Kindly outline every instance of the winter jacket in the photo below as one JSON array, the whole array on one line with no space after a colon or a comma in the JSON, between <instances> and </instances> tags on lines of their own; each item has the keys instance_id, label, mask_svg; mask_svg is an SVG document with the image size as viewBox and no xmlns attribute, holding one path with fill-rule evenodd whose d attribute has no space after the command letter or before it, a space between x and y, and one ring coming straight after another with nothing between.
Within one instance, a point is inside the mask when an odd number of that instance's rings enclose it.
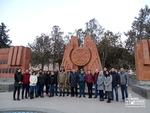
<instances>
[{"instance_id":1,"label":"winter jacket","mask_svg":"<svg viewBox=\"0 0 150 113\"><path fill-rule=\"evenodd\" d=\"M79 74L79 83L84 83L85 81L85 76L87 75L83 74Z\"/></svg>"},{"instance_id":2,"label":"winter jacket","mask_svg":"<svg viewBox=\"0 0 150 113\"><path fill-rule=\"evenodd\" d=\"M22 83L22 73L21 72L17 72L17 70L14 76L14 81L15 79L14 84L14 86L21 86L23 84L19 84L20 80Z\"/></svg>"},{"instance_id":3,"label":"winter jacket","mask_svg":"<svg viewBox=\"0 0 150 113\"><path fill-rule=\"evenodd\" d=\"M45 77L42 75L41 74L38 78L38 81L39 85L45 85Z\"/></svg>"},{"instance_id":4,"label":"winter jacket","mask_svg":"<svg viewBox=\"0 0 150 113\"><path fill-rule=\"evenodd\" d=\"M37 82L37 76L35 75L31 75L29 80L30 82L30 86L36 86Z\"/></svg>"},{"instance_id":5,"label":"winter jacket","mask_svg":"<svg viewBox=\"0 0 150 113\"><path fill-rule=\"evenodd\" d=\"M97 83L97 81L99 73L94 73L94 83Z\"/></svg>"},{"instance_id":6,"label":"winter jacket","mask_svg":"<svg viewBox=\"0 0 150 113\"><path fill-rule=\"evenodd\" d=\"M124 72L122 73L121 71L120 76L120 84L123 85L128 85L129 81L129 77L127 73L128 72Z\"/></svg>"},{"instance_id":7,"label":"winter jacket","mask_svg":"<svg viewBox=\"0 0 150 113\"><path fill-rule=\"evenodd\" d=\"M56 82L55 77L56 76L52 75L50 76L49 77L49 84L55 84Z\"/></svg>"},{"instance_id":8,"label":"winter jacket","mask_svg":"<svg viewBox=\"0 0 150 113\"><path fill-rule=\"evenodd\" d=\"M65 83L66 81L66 74L68 74L64 71L60 71L58 74L58 75L57 79L59 83Z\"/></svg>"},{"instance_id":9,"label":"winter jacket","mask_svg":"<svg viewBox=\"0 0 150 113\"><path fill-rule=\"evenodd\" d=\"M23 84L29 84L30 73L29 75L29 73L25 73L21 76L23 76Z\"/></svg>"},{"instance_id":10,"label":"winter jacket","mask_svg":"<svg viewBox=\"0 0 150 113\"><path fill-rule=\"evenodd\" d=\"M106 91L112 91L112 77L109 73L109 75L106 75L104 80L105 90ZM106 85L107 85L107 86L106 87Z\"/></svg>"},{"instance_id":11,"label":"winter jacket","mask_svg":"<svg viewBox=\"0 0 150 113\"><path fill-rule=\"evenodd\" d=\"M105 76L103 75L98 75L98 78L97 82L98 86L98 90L104 90L104 82Z\"/></svg>"},{"instance_id":12,"label":"winter jacket","mask_svg":"<svg viewBox=\"0 0 150 113\"><path fill-rule=\"evenodd\" d=\"M71 87L77 87L78 79L78 75L75 71L75 73L71 73L70 76L69 81L71 85Z\"/></svg>"},{"instance_id":13,"label":"winter jacket","mask_svg":"<svg viewBox=\"0 0 150 113\"><path fill-rule=\"evenodd\" d=\"M94 78L92 74L89 75L88 73L85 77L86 82L89 83L93 83L93 78Z\"/></svg>"},{"instance_id":14,"label":"winter jacket","mask_svg":"<svg viewBox=\"0 0 150 113\"><path fill-rule=\"evenodd\" d=\"M120 78L119 74L115 72L111 72L110 74L112 75L112 86L114 87L118 85L119 83L120 85Z\"/></svg>"}]
</instances>

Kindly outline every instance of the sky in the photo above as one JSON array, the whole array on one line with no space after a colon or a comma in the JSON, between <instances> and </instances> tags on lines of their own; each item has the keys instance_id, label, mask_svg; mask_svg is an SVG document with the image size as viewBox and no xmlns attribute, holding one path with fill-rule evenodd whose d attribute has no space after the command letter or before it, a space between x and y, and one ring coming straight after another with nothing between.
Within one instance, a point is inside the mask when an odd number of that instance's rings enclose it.
<instances>
[{"instance_id":1,"label":"sky","mask_svg":"<svg viewBox=\"0 0 150 113\"><path fill-rule=\"evenodd\" d=\"M120 33L122 34L121 38L123 42L124 41L128 38L124 35L124 32L126 32L131 29L132 22L136 18L134 17L138 17L139 11L140 9L145 7L147 4L150 8L150 0L0 0L0 23L4 22L4 23L10 31L8 32L9 36L12 41L12 45L17 46L15 45L21 46L19 45L27 46L29 42L30 43L33 43L36 37L41 35L41 33L50 34L54 25L58 25L64 33L64 35L68 34L68 32L73 32L77 29L81 28L85 29L85 23L94 18L98 21L101 26L106 30L109 30L115 33L121 32Z\"/></svg>"}]
</instances>

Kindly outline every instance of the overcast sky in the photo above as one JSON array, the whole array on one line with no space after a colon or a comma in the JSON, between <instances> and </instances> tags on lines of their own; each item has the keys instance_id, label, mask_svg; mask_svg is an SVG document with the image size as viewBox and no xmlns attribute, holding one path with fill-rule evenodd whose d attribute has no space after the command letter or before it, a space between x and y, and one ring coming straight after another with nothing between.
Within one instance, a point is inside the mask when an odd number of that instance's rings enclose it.
<instances>
[{"instance_id":1,"label":"overcast sky","mask_svg":"<svg viewBox=\"0 0 150 113\"><path fill-rule=\"evenodd\" d=\"M12 41L12 45L22 45L26 46L28 43L32 43L34 40L36 36L40 36L41 33L51 34L50 33L54 25L59 25L62 31L66 34L69 32L74 32L75 30L76 29L81 28L85 28L85 23L89 21L91 19L96 18L99 23L105 30L109 30L115 33L119 32L122 33L122 40L124 41L126 38L123 34L125 32L126 32L131 29L132 21L133 23L134 18L138 16L139 12L140 9L147 5L150 7L150 0L0 0L0 23L4 22L7 27L7 29L10 29L9 34L10 38Z\"/></svg>"}]
</instances>

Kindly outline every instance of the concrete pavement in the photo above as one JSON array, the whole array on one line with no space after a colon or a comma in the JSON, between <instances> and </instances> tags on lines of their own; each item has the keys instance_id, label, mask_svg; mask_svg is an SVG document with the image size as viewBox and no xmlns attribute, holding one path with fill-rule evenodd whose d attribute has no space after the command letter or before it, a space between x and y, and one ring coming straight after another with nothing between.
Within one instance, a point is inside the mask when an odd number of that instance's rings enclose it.
<instances>
[{"instance_id":1,"label":"concrete pavement","mask_svg":"<svg viewBox=\"0 0 150 113\"><path fill-rule=\"evenodd\" d=\"M86 95L86 98L81 97L83 98L69 97L61 97L55 96L52 98L50 98L46 96L43 98L37 98L32 100L28 99L26 99L19 101L13 101L12 97L13 93L14 92L1 92L0 95L0 111L8 111L12 110L13 111L18 110L18 111L22 110L27 112L32 111L36 112L53 113L101 113L99 112L104 113L150 113L150 100L146 99L146 106L144 107L126 107L124 103L113 101L109 104L106 102L107 100L100 102L98 98L96 99L91 99L87 98L88 96ZM128 91L130 95L131 93L132 97L136 97L140 99L145 99L132 91L130 87L129 86ZM119 90L119 100L121 100L121 96L120 87Z\"/></svg>"}]
</instances>

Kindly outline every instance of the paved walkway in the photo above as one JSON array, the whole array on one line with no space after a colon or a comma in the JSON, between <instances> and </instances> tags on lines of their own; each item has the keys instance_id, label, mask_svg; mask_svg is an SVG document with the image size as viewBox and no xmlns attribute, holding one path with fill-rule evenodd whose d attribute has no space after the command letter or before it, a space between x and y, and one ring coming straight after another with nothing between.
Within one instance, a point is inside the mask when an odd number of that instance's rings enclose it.
<instances>
[{"instance_id":1,"label":"paved walkway","mask_svg":"<svg viewBox=\"0 0 150 113\"><path fill-rule=\"evenodd\" d=\"M98 98L96 99L80 98L72 97L74 98L68 97L60 97L54 96L56 97L50 98L45 96L44 98L37 98L33 100L27 99L26 99L19 101L14 101L12 100L12 96L13 92L1 92L0 95L0 111L13 110L24 110L41 111L51 113L150 113L150 100L147 100L146 98L146 107L125 107L125 103L124 103L113 101L110 104L106 103L106 99L104 102L100 102ZM145 99L140 96L132 91L130 87L129 88L128 90L132 97L136 97L140 99ZM121 93L119 88L119 95L121 101Z\"/></svg>"}]
</instances>

